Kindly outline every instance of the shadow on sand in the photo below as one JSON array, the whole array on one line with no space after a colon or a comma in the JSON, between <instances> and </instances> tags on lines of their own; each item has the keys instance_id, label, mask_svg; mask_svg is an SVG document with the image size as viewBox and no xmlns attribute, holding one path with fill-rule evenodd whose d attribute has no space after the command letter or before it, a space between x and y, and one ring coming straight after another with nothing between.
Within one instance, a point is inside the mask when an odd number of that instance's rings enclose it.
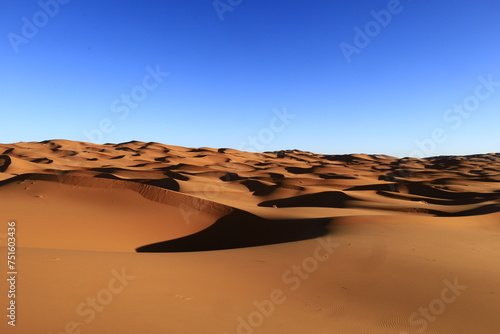
<instances>
[{"instance_id":1,"label":"shadow on sand","mask_svg":"<svg viewBox=\"0 0 500 334\"><path fill-rule=\"evenodd\" d=\"M259 246L310 239L322 236L328 233L330 219L323 218L319 219L281 220L272 220L264 219L243 211L236 211L218 219L213 225L206 229L191 235L176 239L142 246L136 249L137 252L186 252L219 250Z\"/></svg>"}]
</instances>

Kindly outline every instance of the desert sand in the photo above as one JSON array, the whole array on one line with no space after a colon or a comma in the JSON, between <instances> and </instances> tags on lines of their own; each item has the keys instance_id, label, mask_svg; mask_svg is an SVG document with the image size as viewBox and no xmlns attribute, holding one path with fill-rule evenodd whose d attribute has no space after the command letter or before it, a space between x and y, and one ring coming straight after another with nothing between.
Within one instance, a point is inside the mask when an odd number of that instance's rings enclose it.
<instances>
[{"instance_id":1,"label":"desert sand","mask_svg":"<svg viewBox=\"0 0 500 334\"><path fill-rule=\"evenodd\" d=\"M135 141L102 145L62 140L0 144L0 271L2 279L0 298L2 308L0 333L90 333L201 333L205 334L298 333L500 333L500 154L437 157L422 159L360 154L329 155L293 150L253 154L232 149L190 148ZM8 325L7 244L8 222L16 222L16 327Z\"/></svg>"}]
</instances>

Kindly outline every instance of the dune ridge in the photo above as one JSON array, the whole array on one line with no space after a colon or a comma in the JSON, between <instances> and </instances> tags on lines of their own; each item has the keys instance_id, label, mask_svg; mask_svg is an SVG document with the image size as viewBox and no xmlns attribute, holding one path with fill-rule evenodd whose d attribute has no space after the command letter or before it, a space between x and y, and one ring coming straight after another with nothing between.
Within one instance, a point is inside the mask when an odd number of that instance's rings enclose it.
<instances>
[{"instance_id":1,"label":"dune ridge","mask_svg":"<svg viewBox=\"0 0 500 334\"><path fill-rule=\"evenodd\" d=\"M168 189L139 182L134 182L118 179L79 176L77 175L55 174L27 173L0 181L0 186L14 182L20 182L28 180L40 180L60 183L82 187L90 187L118 189L129 189L138 193L149 200L165 204L176 206L183 204L190 208L196 209L200 208L201 211L216 216L226 215L235 210L228 206L190 195L172 191Z\"/></svg>"}]
</instances>

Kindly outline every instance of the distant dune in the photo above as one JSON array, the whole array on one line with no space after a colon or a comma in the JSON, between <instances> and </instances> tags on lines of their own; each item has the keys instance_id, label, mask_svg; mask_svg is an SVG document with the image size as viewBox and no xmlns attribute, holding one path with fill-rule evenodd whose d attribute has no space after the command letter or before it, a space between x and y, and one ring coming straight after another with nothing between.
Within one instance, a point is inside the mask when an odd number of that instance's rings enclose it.
<instances>
[{"instance_id":1,"label":"distant dune","mask_svg":"<svg viewBox=\"0 0 500 334\"><path fill-rule=\"evenodd\" d=\"M225 148L189 148L137 141L101 145L63 140L50 140L39 142L0 144L0 237L7 235L7 221L17 222L18 276L18 317L15 329L2 320L1 333L114 333L288 333L500 333L500 288L500 153L465 156L446 156L421 159L362 154L328 155L292 150L261 153L251 153ZM7 245L3 237L0 241L0 270L6 274Z\"/></svg>"}]
</instances>

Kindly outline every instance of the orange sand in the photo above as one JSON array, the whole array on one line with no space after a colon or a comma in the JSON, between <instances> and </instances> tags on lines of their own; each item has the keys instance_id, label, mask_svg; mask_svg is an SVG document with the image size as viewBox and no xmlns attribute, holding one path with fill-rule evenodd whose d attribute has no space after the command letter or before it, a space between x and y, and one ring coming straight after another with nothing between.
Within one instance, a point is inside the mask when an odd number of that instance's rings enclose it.
<instances>
[{"instance_id":1,"label":"orange sand","mask_svg":"<svg viewBox=\"0 0 500 334\"><path fill-rule=\"evenodd\" d=\"M0 145L0 209L0 272L5 283L7 268L7 223L15 220L17 227L16 327L7 325L7 285L1 284L1 333L135 333L248 333L451 333L500 333L500 289L500 154L419 159L357 154L335 156L288 150L283 158L274 153L249 153L231 149L189 148L133 141L128 143L100 145L62 140L37 142Z\"/></svg>"}]
</instances>

